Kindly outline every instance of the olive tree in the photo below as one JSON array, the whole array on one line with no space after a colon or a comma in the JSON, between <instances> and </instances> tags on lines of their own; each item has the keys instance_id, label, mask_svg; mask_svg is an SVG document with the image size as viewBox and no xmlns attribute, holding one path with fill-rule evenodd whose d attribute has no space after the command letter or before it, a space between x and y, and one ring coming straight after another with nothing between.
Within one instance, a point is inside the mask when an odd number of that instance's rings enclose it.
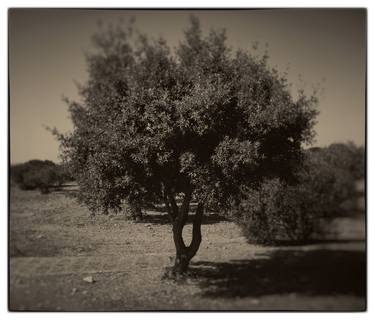
<instances>
[{"instance_id":1,"label":"olive tree","mask_svg":"<svg viewBox=\"0 0 375 320\"><path fill-rule=\"evenodd\" d=\"M204 34L197 18L192 17L177 49L172 51L164 39L153 39L133 31L132 27L110 27L99 30L94 37L95 50L87 54L88 81L80 87L81 101L67 101L74 128L72 132L64 135L55 131L61 142L63 159L75 174L80 187L79 199L93 211L121 210L123 202L142 208L149 203L164 203L171 221L176 254L173 273L185 273L190 261L198 251L201 241L201 225L204 212L225 206L230 198L238 193L241 186L256 186L266 177L278 177L282 179L292 179L293 166L297 165L301 157L301 144L310 142L313 135L316 100L315 96L307 96L302 92L293 100L287 80L275 70L269 67L267 55L257 56L243 50L232 51L226 43L226 34L224 30L214 31ZM185 243L182 234L193 199L198 204L194 213L191 244Z\"/></svg>"}]
</instances>

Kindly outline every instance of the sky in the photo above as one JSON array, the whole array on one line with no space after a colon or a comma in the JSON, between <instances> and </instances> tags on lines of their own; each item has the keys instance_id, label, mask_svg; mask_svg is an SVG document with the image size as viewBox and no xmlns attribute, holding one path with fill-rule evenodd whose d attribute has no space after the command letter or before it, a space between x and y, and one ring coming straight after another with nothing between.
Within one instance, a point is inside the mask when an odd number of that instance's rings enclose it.
<instances>
[{"instance_id":1,"label":"sky","mask_svg":"<svg viewBox=\"0 0 375 320\"><path fill-rule=\"evenodd\" d=\"M319 87L319 115L317 119L315 146L326 146L332 143L352 141L359 145L365 144L366 77L366 11L362 9L284 9L250 10L197 10L193 11L157 10L142 10L32 9L10 9L9 14L9 74L10 96L10 139L11 163L18 163L33 159L46 159L58 162L58 143L44 126L55 127L64 133L72 129L66 104L61 100L64 96L78 100L76 83L83 83L87 77L84 52L91 49L91 37L98 28L99 21L105 24L135 18L137 28L153 37L164 37L172 48L178 45L188 24L189 16L193 14L200 18L203 31L226 28L229 46L251 50L257 40L261 49L267 46L271 65L282 72L287 70L293 93L302 87L308 91Z\"/></svg>"}]
</instances>

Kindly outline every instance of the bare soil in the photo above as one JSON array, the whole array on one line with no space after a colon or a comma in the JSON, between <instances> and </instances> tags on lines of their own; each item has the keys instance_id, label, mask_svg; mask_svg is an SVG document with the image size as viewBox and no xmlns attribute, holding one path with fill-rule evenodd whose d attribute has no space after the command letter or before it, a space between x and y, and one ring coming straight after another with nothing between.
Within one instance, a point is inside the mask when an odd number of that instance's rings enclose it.
<instances>
[{"instance_id":1,"label":"bare soil","mask_svg":"<svg viewBox=\"0 0 375 320\"><path fill-rule=\"evenodd\" d=\"M167 310L311 310L360 311L366 309L366 276L365 229L364 215L337 219L330 224L334 238L305 245L268 247L248 244L235 223L223 220L216 213L206 216L202 226L203 240L200 250L191 263L192 276L182 281L161 280L167 266L171 265L174 254L171 228L164 213L154 211L147 214L144 221L136 223L129 221L122 215L99 216L91 217L87 209L81 206L65 191L42 195L35 191L22 191L12 187L10 203L9 236L9 306L10 310L90 311ZM184 231L188 238L191 228L189 224Z\"/></svg>"}]
</instances>

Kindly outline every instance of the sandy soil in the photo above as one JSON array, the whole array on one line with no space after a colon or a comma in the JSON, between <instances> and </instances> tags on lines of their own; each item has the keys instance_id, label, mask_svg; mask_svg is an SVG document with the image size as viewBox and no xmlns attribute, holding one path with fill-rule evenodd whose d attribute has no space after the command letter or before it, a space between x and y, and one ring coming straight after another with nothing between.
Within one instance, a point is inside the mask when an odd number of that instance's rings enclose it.
<instances>
[{"instance_id":1,"label":"sandy soil","mask_svg":"<svg viewBox=\"0 0 375 320\"><path fill-rule=\"evenodd\" d=\"M54 192L48 195L41 195L35 191L21 191L12 187L10 208L9 279L9 310L92 311L165 310L366 310L366 261L364 235L364 217L338 219L331 224L336 236L336 241L323 241L308 245L270 247L247 244L236 224L223 220L214 213L204 218L202 246L190 265L194 276L184 281L176 282L161 279L166 267L172 263L174 251L171 229L165 214L151 211L142 223L128 222L123 215L90 217L89 212L64 192ZM185 232L188 238L191 225L187 225Z\"/></svg>"}]
</instances>

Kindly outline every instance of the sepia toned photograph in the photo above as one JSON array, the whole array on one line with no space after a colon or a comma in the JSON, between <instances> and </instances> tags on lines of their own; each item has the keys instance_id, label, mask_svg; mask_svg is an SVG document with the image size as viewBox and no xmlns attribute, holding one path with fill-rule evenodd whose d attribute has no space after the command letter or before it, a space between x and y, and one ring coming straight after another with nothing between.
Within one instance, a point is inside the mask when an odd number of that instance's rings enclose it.
<instances>
[{"instance_id":1,"label":"sepia toned photograph","mask_svg":"<svg viewBox=\"0 0 375 320\"><path fill-rule=\"evenodd\" d=\"M366 199L366 122L367 8L191 9L85 9L9 8L8 13L9 157L8 188L8 308L10 312L33 311L361 311L367 311Z\"/></svg>"}]
</instances>

